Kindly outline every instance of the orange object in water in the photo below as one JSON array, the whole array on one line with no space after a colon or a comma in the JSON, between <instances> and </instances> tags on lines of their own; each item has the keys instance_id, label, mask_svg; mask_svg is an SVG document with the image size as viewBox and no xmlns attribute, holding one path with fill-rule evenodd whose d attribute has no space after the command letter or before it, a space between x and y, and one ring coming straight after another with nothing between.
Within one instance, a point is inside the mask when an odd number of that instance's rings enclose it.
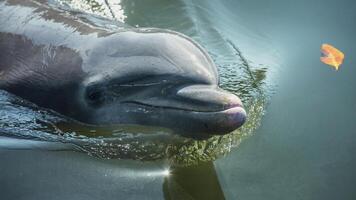
<instances>
[{"instance_id":1,"label":"orange object in water","mask_svg":"<svg viewBox=\"0 0 356 200\"><path fill-rule=\"evenodd\" d=\"M321 48L322 56L320 59L323 63L333 66L336 70L338 70L340 65L343 63L344 57L344 53L337 49L331 45L327 44L323 44Z\"/></svg>"}]
</instances>

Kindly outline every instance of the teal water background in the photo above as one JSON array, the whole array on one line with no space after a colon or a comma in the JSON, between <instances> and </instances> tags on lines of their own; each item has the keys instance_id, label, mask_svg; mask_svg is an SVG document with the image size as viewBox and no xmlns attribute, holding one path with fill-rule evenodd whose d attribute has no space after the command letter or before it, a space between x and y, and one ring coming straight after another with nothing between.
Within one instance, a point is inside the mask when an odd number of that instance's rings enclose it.
<instances>
[{"instance_id":1,"label":"teal water background","mask_svg":"<svg viewBox=\"0 0 356 200\"><path fill-rule=\"evenodd\" d=\"M236 10L249 26L266 34L269 39L280 52L281 67L276 81L278 89L271 99L261 126L255 135L244 142L240 148L226 157L216 162L221 183L226 195L230 199L356 199L355 181L356 125L354 121L356 117L356 95L355 91L356 81L355 52L356 18L355 5L354 1L261 1L235 1ZM346 57L341 69L337 72L319 61L319 49L322 43L329 43L334 45L345 53Z\"/></svg>"}]
</instances>

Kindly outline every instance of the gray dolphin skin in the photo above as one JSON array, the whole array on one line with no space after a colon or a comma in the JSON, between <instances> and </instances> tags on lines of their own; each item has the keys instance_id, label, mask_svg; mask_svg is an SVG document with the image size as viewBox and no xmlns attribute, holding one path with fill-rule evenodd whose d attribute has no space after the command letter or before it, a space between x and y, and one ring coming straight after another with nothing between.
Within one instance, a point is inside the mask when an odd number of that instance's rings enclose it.
<instances>
[{"instance_id":1,"label":"gray dolphin skin","mask_svg":"<svg viewBox=\"0 0 356 200\"><path fill-rule=\"evenodd\" d=\"M63 9L46 1L14 0L0 1L0 88L34 103L39 106L50 109L83 123L97 125L132 124L166 127L181 133L213 135L228 133L238 128L245 122L246 114L238 97L218 87L219 79L217 69L212 60L203 48L186 36L176 32L160 29L147 28L143 29L126 27L118 22L112 21L91 15Z\"/></svg>"}]
</instances>

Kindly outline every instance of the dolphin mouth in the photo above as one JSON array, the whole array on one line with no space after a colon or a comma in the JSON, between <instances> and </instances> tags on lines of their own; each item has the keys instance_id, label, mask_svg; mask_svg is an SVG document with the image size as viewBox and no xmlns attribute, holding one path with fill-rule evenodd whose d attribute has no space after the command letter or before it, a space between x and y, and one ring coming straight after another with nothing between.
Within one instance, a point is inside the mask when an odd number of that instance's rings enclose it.
<instances>
[{"instance_id":1,"label":"dolphin mouth","mask_svg":"<svg viewBox=\"0 0 356 200\"><path fill-rule=\"evenodd\" d=\"M149 104L137 101L124 101L120 103L129 104L133 104L141 106L148 107L156 109L160 109L182 111L190 112L203 113L216 113L227 112L234 109L239 108L243 109L243 106L239 103L230 104L226 105L223 109L217 109L206 111L208 110L202 110L190 108L178 107L162 105L157 105Z\"/></svg>"},{"instance_id":2,"label":"dolphin mouth","mask_svg":"<svg viewBox=\"0 0 356 200\"><path fill-rule=\"evenodd\" d=\"M152 124L172 129L176 132L187 135L190 137L198 135L220 135L227 134L239 128L245 123L247 116L246 112L243 107L241 101L237 96L214 85L190 85L178 89L178 91L169 96L164 96L133 99L121 102L131 106L132 110L130 111L137 117L132 117L138 124Z\"/></svg>"},{"instance_id":3,"label":"dolphin mouth","mask_svg":"<svg viewBox=\"0 0 356 200\"><path fill-rule=\"evenodd\" d=\"M153 123L157 123L161 126L169 128L180 134L186 135L190 137L195 137L199 138L200 136L203 138L209 135L224 135L232 132L242 126L245 122L247 118L246 112L242 105L237 103L235 104L231 104L228 106L218 110L210 110L208 111L195 109L185 108L170 106L165 106L153 105L136 101L126 101L125 104L129 104L138 107L143 110L148 110L152 117L153 113L157 114Z\"/></svg>"}]
</instances>

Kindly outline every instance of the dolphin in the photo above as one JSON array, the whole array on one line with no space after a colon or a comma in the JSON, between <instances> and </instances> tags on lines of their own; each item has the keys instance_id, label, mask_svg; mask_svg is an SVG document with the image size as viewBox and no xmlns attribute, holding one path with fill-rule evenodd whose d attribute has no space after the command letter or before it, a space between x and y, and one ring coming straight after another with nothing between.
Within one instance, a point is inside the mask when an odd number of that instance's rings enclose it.
<instances>
[{"instance_id":1,"label":"dolphin","mask_svg":"<svg viewBox=\"0 0 356 200\"><path fill-rule=\"evenodd\" d=\"M50 109L79 122L94 125L132 124L165 127L187 135L207 135L226 134L242 126L247 117L241 101L237 96L220 88L217 68L207 52L197 43L185 35L170 30L151 28L132 28L120 23L89 14L63 9L44 0L0 0L0 88L29 101L41 107Z\"/></svg>"}]
</instances>

